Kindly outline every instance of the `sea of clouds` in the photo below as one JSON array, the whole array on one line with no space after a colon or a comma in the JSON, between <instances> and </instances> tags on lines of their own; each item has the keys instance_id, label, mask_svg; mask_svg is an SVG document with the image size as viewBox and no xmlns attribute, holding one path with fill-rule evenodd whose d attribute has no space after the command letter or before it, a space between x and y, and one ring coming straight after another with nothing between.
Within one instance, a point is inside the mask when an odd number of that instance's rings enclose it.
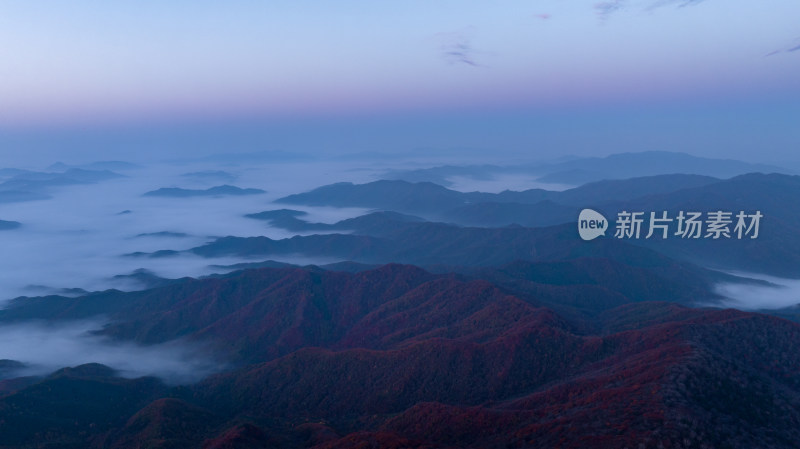
<instances>
[{"instance_id":1,"label":"sea of clouds","mask_svg":"<svg viewBox=\"0 0 800 449\"><path fill-rule=\"evenodd\" d=\"M116 170L122 177L91 184L51 187L44 191L51 199L0 204L0 219L20 222L21 228L0 231L0 306L12 298L50 294L78 295L80 290L97 291L108 289L135 290L145 287L130 278L114 278L143 268L165 278L196 277L225 271L221 266L254 261L237 257L204 258L187 253L165 258L131 257L130 253L149 253L161 250L187 250L223 236L286 238L298 234L269 226L267 222L246 218L246 214L288 207L308 212L303 218L313 222L331 223L368 213L366 209L293 206L273 203L277 198L337 182L365 183L379 179L388 167L397 168L397 160L381 163L369 162L317 160L291 161L227 161L217 158L143 163L137 160L137 166ZM195 345L179 342L150 346L111 341L92 333L106 323L99 317L89 321L53 324L31 322L0 326L0 359L16 360L25 364L25 368L15 375L43 375L59 368L93 362L107 364L126 376L155 375L172 382L192 382L225 366ZM146 192L165 187L204 189L223 184L266 190L263 195L175 198L143 196ZM499 191L508 187L510 181L518 189L539 187L534 178L516 176L512 179L454 179L453 189ZM279 261L301 264L337 262L296 255L273 258ZM21 168L52 172L48 166L56 161L37 161Z\"/></svg>"}]
</instances>

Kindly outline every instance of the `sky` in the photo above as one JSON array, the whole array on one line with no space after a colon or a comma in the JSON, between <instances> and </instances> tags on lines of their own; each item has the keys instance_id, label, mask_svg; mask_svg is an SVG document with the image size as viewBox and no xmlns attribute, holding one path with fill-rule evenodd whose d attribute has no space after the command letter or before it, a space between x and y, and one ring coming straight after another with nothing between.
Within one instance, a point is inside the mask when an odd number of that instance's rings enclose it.
<instances>
[{"instance_id":1,"label":"sky","mask_svg":"<svg viewBox=\"0 0 800 449\"><path fill-rule=\"evenodd\" d=\"M510 0L490 2L457 0L344 1L276 0L188 1L0 0L0 152L10 162L21 154L50 159L81 160L239 151L268 150L326 153L468 147L476 151L548 154L602 155L623 151L666 150L771 162L793 160L800 137L796 124L800 116L800 3L795 0L569 0Z\"/></svg>"}]
</instances>

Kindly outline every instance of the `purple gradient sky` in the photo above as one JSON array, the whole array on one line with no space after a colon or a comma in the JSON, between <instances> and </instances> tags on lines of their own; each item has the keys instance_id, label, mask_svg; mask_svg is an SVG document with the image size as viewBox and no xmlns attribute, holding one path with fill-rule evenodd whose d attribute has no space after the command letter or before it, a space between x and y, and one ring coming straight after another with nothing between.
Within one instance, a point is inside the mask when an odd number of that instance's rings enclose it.
<instances>
[{"instance_id":1,"label":"purple gradient sky","mask_svg":"<svg viewBox=\"0 0 800 449\"><path fill-rule=\"evenodd\" d=\"M604 154L620 150L689 149L710 155L725 154L731 142L756 142L768 148L750 148L740 144L732 155L745 158L756 151L774 161L789 158L800 141L792 119L800 118L800 3L796 0L626 0L592 1L574 0L498 1L414 0L375 2L348 0L333 2L294 0L213 2L209 0L141 1L35 0L0 4L0 151L24 147L25 135L40 135L48 130L95 130L151 124L219 122L223 128L236 121L315 123L325 119L346 121L356 135L377 115L388 123L396 117L420 117L420 124L395 127L393 132L368 131L375 138L360 148L344 139L329 146L360 151L407 132L419 133L401 140L403 145L477 146L521 151L543 141L562 146L569 133L585 130L585 139L557 151ZM435 138L419 131L438 119L447 124ZM475 123L487 123L484 133L468 129ZM625 139L623 131L652 138ZM736 123L745 123L749 133L729 127ZM283 148L292 147L290 136L284 136ZM604 132L594 128L598 122L607 122ZM690 138L700 139L704 145L690 145ZM458 126L453 117L467 117ZM639 121L635 131L625 125Z\"/></svg>"}]
</instances>

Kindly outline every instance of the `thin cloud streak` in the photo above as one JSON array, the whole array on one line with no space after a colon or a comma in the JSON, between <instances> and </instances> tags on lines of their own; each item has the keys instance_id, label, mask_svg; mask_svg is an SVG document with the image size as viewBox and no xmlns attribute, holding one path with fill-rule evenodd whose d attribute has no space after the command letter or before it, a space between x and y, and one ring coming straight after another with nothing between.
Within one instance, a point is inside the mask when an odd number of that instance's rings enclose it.
<instances>
[{"instance_id":1,"label":"thin cloud streak","mask_svg":"<svg viewBox=\"0 0 800 449\"><path fill-rule=\"evenodd\" d=\"M675 5L679 8L696 5L701 3L706 0L660 0L653 3L648 9L654 9L666 6Z\"/></svg>"},{"instance_id":2,"label":"thin cloud streak","mask_svg":"<svg viewBox=\"0 0 800 449\"><path fill-rule=\"evenodd\" d=\"M602 20L607 19L611 15L621 10L625 7L626 1L624 0L614 0L611 1L595 3L594 8L596 12Z\"/></svg>"},{"instance_id":3,"label":"thin cloud streak","mask_svg":"<svg viewBox=\"0 0 800 449\"><path fill-rule=\"evenodd\" d=\"M593 4L594 8L601 20L605 20L614 14L630 7L647 11L652 11L663 7L672 6L679 8L694 6L704 2L706 0L660 0L653 2L646 2L642 1L631 3L627 0L611 0Z\"/></svg>"},{"instance_id":4,"label":"thin cloud streak","mask_svg":"<svg viewBox=\"0 0 800 449\"><path fill-rule=\"evenodd\" d=\"M467 65L473 67L482 67L484 65L477 61L475 57L477 52L472 44L472 39L468 32L460 31L455 31L457 32L439 33L436 36L439 41L440 49L440 55L445 62L451 65Z\"/></svg>"},{"instance_id":5,"label":"thin cloud streak","mask_svg":"<svg viewBox=\"0 0 800 449\"><path fill-rule=\"evenodd\" d=\"M795 52L800 51L800 45L795 45L791 47L786 49L781 49L773 51L765 55L765 57L768 57L783 53L791 53Z\"/></svg>"}]
</instances>

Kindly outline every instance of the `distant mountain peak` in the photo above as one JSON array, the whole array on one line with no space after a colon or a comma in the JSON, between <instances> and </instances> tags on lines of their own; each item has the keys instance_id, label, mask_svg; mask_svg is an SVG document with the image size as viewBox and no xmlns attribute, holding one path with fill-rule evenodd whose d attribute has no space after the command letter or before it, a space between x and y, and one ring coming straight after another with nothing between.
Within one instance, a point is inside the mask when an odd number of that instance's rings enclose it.
<instances>
[{"instance_id":1,"label":"distant mountain peak","mask_svg":"<svg viewBox=\"0 0 800 449\"><path fill-rule=\"evenodd\" d=\"M237 196L262 194L267 192L265 190L250 188L241 188L225 184L226 185L215 186L204 190L200 189L189 189L173 187L166 187L144 193L143 196L172 197L184 198L189 197L214 196L221 196L232 195Z\"/></svg>"}]
</instances>

